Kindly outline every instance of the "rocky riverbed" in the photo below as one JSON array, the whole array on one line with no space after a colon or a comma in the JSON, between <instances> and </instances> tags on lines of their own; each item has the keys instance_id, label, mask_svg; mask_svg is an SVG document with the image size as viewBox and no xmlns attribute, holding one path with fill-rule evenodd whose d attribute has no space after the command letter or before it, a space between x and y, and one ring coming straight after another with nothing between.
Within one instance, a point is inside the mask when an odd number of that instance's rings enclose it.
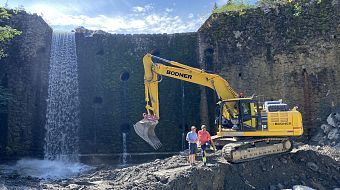
<instances>
[{"instance_id":1,"label":"rocky riverbed","mask_svg":"<svg viewBox=\"0 0 340 190\"><path fill-rule=\"evenodd\" d=\"M323 147L319 146L301 145L290 153L273 156L238 164L231 164L227 162L220 157L220 151L210 154L208 159L209 163L207 166L203 166L201 162L197 162L196 166L189 166L184 155L176 155L162 160L158 159L151 162L124 168L119 168L112 166L101 166L94 168L82 173L81 175L64 179L41 179L37 177L8 174L7 175L1 174L0 181L0 189L25 189L29 188L34 189L269 189L273 190L278 189L296 189L303 186L315 189L333 189L340 188L340 151L328 146Z\"/></svg>"}]
</instances>

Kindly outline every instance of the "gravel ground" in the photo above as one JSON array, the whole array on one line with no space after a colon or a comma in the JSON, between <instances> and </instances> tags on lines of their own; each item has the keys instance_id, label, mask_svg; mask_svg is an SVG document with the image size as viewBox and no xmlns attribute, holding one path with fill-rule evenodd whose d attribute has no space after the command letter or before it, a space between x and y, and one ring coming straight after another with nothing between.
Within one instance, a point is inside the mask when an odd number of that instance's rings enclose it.
<instances>
[{"instance_id":1,"label":"gravel ground","mask_svg":"<svg viewBox=\"0 0 340 190\"><path fill-rule=\"evenodd\" d=\"M107 166L98 167L88 171L79 176L62 180L43 180L31 177L23 177L17 174L0 176L0 189L109 189L269 189L273 190L278 189L294 189L298 185L302 185L317 189L331 189L340 188L340 165L339 161L340 155L339 151L328 146L324 147L307 145L301 145L290 153L272 156L238 164L231 164L227 162L220 157L220 151L209 154L208 160L209 164L204 167L199 160L196 166L190 167L185 156L177 155L168 158L147 163L118 169L113 167Z\"/></svg>"}]
</instances>

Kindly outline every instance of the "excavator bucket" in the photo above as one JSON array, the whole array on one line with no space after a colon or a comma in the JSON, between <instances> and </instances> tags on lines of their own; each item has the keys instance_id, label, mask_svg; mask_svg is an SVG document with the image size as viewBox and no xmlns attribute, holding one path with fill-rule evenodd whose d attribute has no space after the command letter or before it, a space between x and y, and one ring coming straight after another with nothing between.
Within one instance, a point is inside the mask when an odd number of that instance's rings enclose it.
<instances>
[{"instance_id":1,"label":"excavator bucket","mask_svg":"<svg viewBox=\"0 0 340 190\"><path fill-rule=\"evenodd\" d=\"M156 125L159 124L157 123L159 122L146 119L142 119L134 125L135 132L143 139L152 146L155 150L159 149L162 145L160 141L157 137L154 130Z\"/></svg>"}]
</instances>

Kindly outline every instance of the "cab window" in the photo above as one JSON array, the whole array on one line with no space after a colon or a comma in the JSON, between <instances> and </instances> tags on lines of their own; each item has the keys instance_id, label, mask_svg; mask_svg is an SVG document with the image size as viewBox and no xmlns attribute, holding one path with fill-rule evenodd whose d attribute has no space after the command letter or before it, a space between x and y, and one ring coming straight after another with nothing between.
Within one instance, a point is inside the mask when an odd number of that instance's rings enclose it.
<instances>
[{"instance_id":1,"label":"cab window","mask_svg":"<svg viewBox=\"0 0 340 190\"><path fill-rule=\"evenodd\" d=\"M242 109L242 114L247 115L251 115L250 104L251 103L247 103L243 102L245 103L241 103Z\"/></svg>"}]
</instances>

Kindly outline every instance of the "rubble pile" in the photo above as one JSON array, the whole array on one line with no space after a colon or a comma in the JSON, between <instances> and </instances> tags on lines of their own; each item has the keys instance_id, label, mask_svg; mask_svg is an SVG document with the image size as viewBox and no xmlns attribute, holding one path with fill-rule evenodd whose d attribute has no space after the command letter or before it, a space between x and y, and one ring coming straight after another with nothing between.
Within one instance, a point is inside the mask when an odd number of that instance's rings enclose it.
<instances>
[{"instance_id":1,"label":"rubble pile","mask_svg":"<svg viewBox=\"0 0 340 190\"><path fill-rule=\"evenodd\" d=\"M320 127L321 130L317 134L312 140L322 146L327 145L331 146L339 150L340 150L340 112L332 112L327 118L327 122L326 124L322 124Z\"/></svg>"},{"instance_id":2,"label":"rubble pile","mask_svg":"<svg viewBox=\"0 0 340 190\"><path fill-rule=\"evenodd\" d=\"M340 151L330 147L325 148L317 146L303 145L289 153L266 157L248 162L236 164L232 164L225 161L221 156L221 152L210 153L208 159L209 164L205 166L200 162L195 166L190 166L187 162L186 156L182 155L176 155L172 157L143 164L122 168L117 168L106 166L98 167L79 176L63 180L41 180L33 178L28 179L17 176L10 176L5 177L0 175L0 186L10 189L20 186L21 187L25 186L30 188L47 189L199 189L269 189L273 190L278 189L297 189L303 186L315 189L331 189L340 188L340 166L339 159Z\"/></svg>"}]
</instances>

